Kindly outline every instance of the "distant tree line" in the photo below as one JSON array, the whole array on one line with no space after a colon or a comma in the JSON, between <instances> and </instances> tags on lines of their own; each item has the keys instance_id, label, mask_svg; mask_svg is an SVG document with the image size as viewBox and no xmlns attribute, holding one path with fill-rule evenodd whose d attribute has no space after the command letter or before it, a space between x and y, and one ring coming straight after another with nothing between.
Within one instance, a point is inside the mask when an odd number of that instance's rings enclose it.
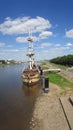
<instances>
[{"instance_id":1,"label":"distant tree line","mask_svg":"<svg viewBox=\"0 0 73 130\"><path fill-rule=\"evenodd\" d=\"M9 64L7 63L14 64L15 62L15 60L5 60L7 61L3 60L0 60L0 64Z\"/></svg>"},{"instance_id":2,"label":"distant tree line","mask_svg":"<svg viewBox=\"0 0 73 130\"><path fill-rule=\"evenodd\" d=\"M73 55L66 55L68 56L64 56L51 59L50 62L57 64L68 66L73 66Z\"/></svg>"},{"instance_id":3,"label":"distant tree line","mask_svg":"<svg viewBox=\"0 0 73 130\"><path fill-rule=\"evenodd\" d=\"M4 60L0 60L0 63L5 64L7 62Z\"/></svg>"}]
</instances>

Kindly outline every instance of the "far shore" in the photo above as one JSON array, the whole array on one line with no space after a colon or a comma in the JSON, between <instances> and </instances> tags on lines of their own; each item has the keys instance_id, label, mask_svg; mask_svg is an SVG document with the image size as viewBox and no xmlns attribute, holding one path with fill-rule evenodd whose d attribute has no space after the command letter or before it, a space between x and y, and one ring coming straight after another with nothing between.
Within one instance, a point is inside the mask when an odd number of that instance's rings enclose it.
<instances>
[{"instance_id":1,"label":"far shore","mask_svg":"<svg viewBox=\"0 0 73 130\"><path fill-rule=\"evenodd\" d=\"M18 65L23 63L11 63L9 64L0 64L0 66L5 66L14 65Z\"/></svg>"}]
</instances>

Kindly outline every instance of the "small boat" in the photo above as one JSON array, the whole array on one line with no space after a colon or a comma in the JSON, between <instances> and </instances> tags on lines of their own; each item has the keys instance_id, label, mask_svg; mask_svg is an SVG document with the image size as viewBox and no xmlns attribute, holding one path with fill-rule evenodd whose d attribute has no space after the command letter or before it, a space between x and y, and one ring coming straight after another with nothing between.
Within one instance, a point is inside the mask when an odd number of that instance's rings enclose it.
<instances>
[{"instance_id":1,"label":"small boat","mask_svg":"<svg viewBox=\"0 0 73 130\"><path fill-rule=\"evenodd\" d=\"M27 39L29 43L28 52L27 57L28 55L28 63L27 68L24 69L21 75L22 75L22 79L25 84L30 86L33 85L34 85L40 81L40 71L38 67L35 63L34 58L34 54L33 43L33 39L31 35L30 37L30 33L28 38L29 39Z\"/></svg>"}]
</instances>

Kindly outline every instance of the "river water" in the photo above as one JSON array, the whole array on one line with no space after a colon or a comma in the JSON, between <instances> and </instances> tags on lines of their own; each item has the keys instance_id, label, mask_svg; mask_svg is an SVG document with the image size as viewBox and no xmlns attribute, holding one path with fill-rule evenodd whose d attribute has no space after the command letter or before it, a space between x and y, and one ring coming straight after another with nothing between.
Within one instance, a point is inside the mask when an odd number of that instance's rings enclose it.
<instances>
[{"instance_id":1,"label":"river water","mask_svg":"<svg viewBox=\"0 0 73 130\"><path fill-rule=\"evenodd\" d=\"M41 92L41 85L34 86L31 88L29 88L22 83L21 74L22 70L24 66L23 64L19 65L16 65L0 67L0 130L30 130L31 128L30 129L30 124L34 108L35 102L37 97Z\"/></svg>"}]
</instances>

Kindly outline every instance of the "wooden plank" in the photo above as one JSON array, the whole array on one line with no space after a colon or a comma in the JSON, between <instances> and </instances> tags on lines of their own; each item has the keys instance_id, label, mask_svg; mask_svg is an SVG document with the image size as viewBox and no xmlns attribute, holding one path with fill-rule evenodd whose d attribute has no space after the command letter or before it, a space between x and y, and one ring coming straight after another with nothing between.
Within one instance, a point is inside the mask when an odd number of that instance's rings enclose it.
<instances>
[{"instance_id":1,"label":"wooden plank","mask_svg":"<svg viewBox=\"0 0 73 130\"><path fill-rule=\"evenodd\" d=\"M60 101L65 115L67 122L69 126L70 130L73 130L73 107L71 103L70 102L68 97L64 97L60 98Z\"/></svg>"},{"instance_id":2,"label":"wooden plank","mask_svg":"<svg viewBox=\"0 0 73 130\"><path fill-rule=\"evenodd\" d=\"M69 99L69 101L73 107L73 97L70 96Z\"/></svg>"},{"instance_id":3,"label":"wooden plank","mask_svg":"<svg viewBox=\"0 0 73 130\"><path fill-rule=\"evenodd\" d=\"M49 71L59 72L62 70L60 69L56 68L58 69L47 69L42 71L45 72L51 72Z\"/></svg>"}]
</instances>

